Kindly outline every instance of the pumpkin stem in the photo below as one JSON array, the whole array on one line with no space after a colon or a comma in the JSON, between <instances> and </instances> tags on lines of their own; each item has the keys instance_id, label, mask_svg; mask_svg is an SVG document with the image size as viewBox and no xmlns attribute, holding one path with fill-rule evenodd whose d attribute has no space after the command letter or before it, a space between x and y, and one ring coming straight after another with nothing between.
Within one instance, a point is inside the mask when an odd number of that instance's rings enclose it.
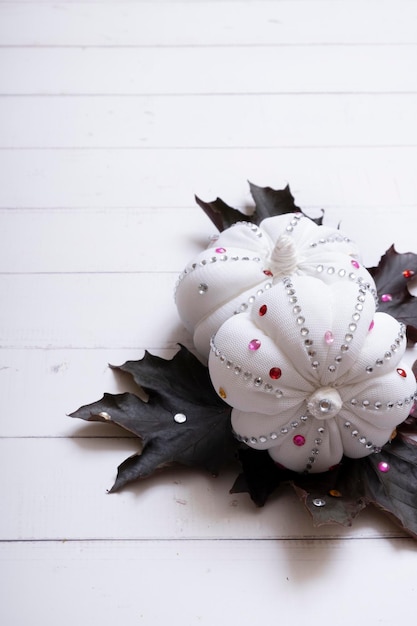
<instances>
[{"instance_id":1,"label":"pumpkin stem","mask_svg":"<svg viewBox=\"0 0 417 626\"><path fill-rule=\"evenodd\" d=\"M271 255L271 260L273 264L272 270L274 274L286 275L291 273L297 268L297 261L296 248L293 239L286 235L281 235L277 240Z\"/></svg>"}]
</instances>

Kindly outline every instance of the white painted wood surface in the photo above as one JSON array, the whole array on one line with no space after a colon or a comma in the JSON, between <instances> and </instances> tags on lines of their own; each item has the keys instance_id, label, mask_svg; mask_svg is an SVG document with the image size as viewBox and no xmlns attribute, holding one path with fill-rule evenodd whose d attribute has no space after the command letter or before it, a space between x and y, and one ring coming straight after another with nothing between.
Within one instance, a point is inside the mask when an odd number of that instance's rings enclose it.
<instances>
[{"instance_id":1,"label":"white painted wood surface","mask_svg":"<svg viewBox=\"0 0 417 626\"><path fill-rule=\"evenodd\" d=\"M373 508L362 513L351 528L315 527L292 491L285 490L259 511L245 494L228 494L237 469L229 468L218 478L176 467L114 495L108 495L118 463L138 449L138 441L114 427L76 422L66 414L108 392L130 390L130 382L115 375L107 366L142 357L145 349L170 358L178 342L192 346L177 317L172 295L178 273L215 230L194 203L194 193L209 201L217 196L246 211L252 205L246 181L278 188L289 182L298 204L313 216L324 207L326 223L338 224L361 244L365 263L372 266L393 242L399 251L416 251L417 205L417 72L417 4L416 0L148 1L16 1L0 2L0 452L1 509L0 526L1 623L6 626L92 624L249 624L274 619L287 626L318 620L325 626L363 621L394 626L413 623L417 543Z\"/></svg>"}]
</instances>

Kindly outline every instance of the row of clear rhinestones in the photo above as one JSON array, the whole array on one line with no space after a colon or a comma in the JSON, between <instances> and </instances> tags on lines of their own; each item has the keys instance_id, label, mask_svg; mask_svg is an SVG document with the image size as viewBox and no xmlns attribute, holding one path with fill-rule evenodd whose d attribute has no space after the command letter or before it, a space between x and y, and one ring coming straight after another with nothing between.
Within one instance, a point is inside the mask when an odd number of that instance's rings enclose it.
<instances>
[{"instance_id":1,"label":"row of clear rhinestones","mask_svg":"<svg viewBox=\"0 0 417 626\"><path fill-rule=\"evenodd\" d=\"M265 383L262 377L244 369L241 365L235 363L228 359L227 356L218 349L214 342L213 336L210 341L210 347L215 357L219 359L220 363L224 365L227 369L232 370L237 377L241 376L245 382L252 382L256 388L261 388L266 392L275 394L275 398L280 398L284 395L282 390L278 388L274 388L270 383Z\"/></svg>"}]
</instances>

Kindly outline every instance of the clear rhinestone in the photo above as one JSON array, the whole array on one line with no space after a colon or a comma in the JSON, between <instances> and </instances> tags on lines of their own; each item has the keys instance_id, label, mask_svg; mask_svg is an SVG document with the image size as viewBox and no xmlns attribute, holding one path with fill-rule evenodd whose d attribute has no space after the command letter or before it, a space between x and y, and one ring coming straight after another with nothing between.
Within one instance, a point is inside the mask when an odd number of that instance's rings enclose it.
<instances>
[{"instance_id":1,"label":"clear rhinestone","mask_svg":"<svg viewBox=\"0 0 417 626\"><path fill-rule=\"evenodd\" d=\"M326 505L326 503L325 499L321 498L314 498L313 501L313 505L317 507L322 507Z\"/></svg>"},{"instance_id":2,"label":"clear rhinestone","mask_svg":"<svg viewBox=\"0 0 417 626\"><path fill-rule=\"evenodd\" d=\"M198 292L200 295L204 295L208 290L208 285L204 283L200 283L198 287Z\"/></svg>"},{"instance_id":3,"label":"clear rhinestone","mask_svg":"<svg viewBox=\"0 0 417 626\"><path fill-rule=\"evenodd\" d=\"M187 419L186 415L182 413L178 413L174 415L174 421L179 424L185 423Z\"/></svg>"}]
</instances>

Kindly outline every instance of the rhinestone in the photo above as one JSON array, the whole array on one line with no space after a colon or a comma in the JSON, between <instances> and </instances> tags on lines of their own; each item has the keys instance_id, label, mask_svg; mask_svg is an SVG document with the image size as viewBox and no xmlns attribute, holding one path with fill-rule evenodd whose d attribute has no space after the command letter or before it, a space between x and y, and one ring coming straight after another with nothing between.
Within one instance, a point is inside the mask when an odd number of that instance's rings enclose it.
<instances>
[{"instance_id":1,"label":"rhinestone","mask_svg":"<svg viewBox=\"0 0 417 626\"><path fill-rule=\"evenodd\" d=\"M294 421L292 422L291 423L291 427L294 429L296 429L299 425L298 421Z\"/></svg>"},{"instance_id":2,"label":"rhinestone","mask_svg":"<svg viewBox=\"0 0 417 626\"><path fill-rule=\"evenodd\" d=\"M379 367L383 365L383 360L381 359L377 359L375 363L377 367L378 366Z\"/></svg>"},{"instance_id":3,"label":"rhinestone","mask_svg":"<svg viewBox=\"0 0 417 626\"><path fill-rule=\"evenodd\" d=\"M263 293L263 289L259 289L257 292L257 296L261 296Z\"/></svg>"},{"instance_id":4,"label":"rhinestone","mask_svg":"<svg viewBox=\"0 0 417 626\"><path fill-rule=\"evenodd\" d=\"M360 314L359 313L355 313L352 315L352 319L355 321L359 321L360 317Z\"/></svg>"},{"instance_id":5,"label":"rhinestone","mask_svg":"<svg viewBox=\"0 0 417 626\"><path fill-rule=\"evenodd\" d=\"M357 329L357 325L355 323L351 323L349 326L349 330L352 332L353 332Z\"/></svg>"},{"instance_id":6,"label":"rhinestone","mask_svg":"<svg viewBox=\"0 0 417 626\"><path fill-rule=\"evenodd\" d=\"M313 457L309 457L308 460L308 462L312 464L315 463L315 458ZM310 468L311 470L311 465Z\"/></svg>"},{"instance_id":7,"label":"rhinestone","mask_svg":"<svg viewBox=\"0 0 417 626\"><path fill-rule=\"evenodd\" d=\"M373 446L372 442L367 442L365 446L366 448L367 449L371 449Z\"/></svg>"},{"instance_id":8,"label":"rhinestone","mask_svg":"<svg viewBox=\"0 0 417 626\"><path fill-rule=\"evenodd\" d=\"M331 364L328 368L329 372L334 373L336 370L336 366L332 365Z\"/></svg>"},{"instance_id":9,"label":"rhinestone","mask_svg":"<svg viewBox=\"0 0 417 626\"><path fill-rule=\"evenodd\" d=\"M334 267L330 267L327 269L327 273L330 275L334 274L335 270Z\"/></svg>"},{"instance_id":10,"label":"rhinestone","mask_svg":"<svg viewBox=\"0 0 417 626\"><path fill-rule=\"evenodd\" d=\"M273 390L272 384L271 386L268 382L266 385L265 383L264 389L265 391L270 392Z\"/></svg>"},{"instance_id":11,"label":"rhinestone","mask_svg":"<svg viewBox=\"0 0 417 626\"><path fill-rule=\"evenodd\" d=\"M380 298L381 302L391 302L392 300L392 295L390 294L382 294Z\"/></svg>"},{"instance_id":12,"label":"rhinestone","mask_svg":"<svg viewBox=\"0 0 417 626\"><path fill-rule=\"evenodd\" d=\"M351 434L353 438L354 437L357 437L359 435L359 431L357 430L353 430Z\"/></svg>"},{"instance_id":13,"label":"rhinestone","mask_svg":"<svg viewBox=\"0 0 417 626\"><path fill-rule=\"evenodd\" d=\"M263 382L262 378L258 377L254 379L254 385L257 387L261 386Z\"/></svg>"},{"instance_id":14,"label":"rhinestone","mask_svg":"<svg viewBox=\"0 0 417 626\"><path fill-rule=\"evenodd\" d=\"M323 265L318 265L316 269L317 272L321 273L323 270Z\"/></svg>"},{"instance_id":15,"label":"rhinestone","mask_svg":"<svg viewBox=\"0 0 417 626\"><path fill-rule=\"evenodd\" d=\"M280 432L283 434L287 434L288 432L288 428L284 427L282 427Z\"/></svg>"},{"instance_id":16,"label":"rhinestone","mask_svg":"<svg viewBox=\"0 0 417 626\"><path fill-rule=\"evenodd\" d=\"M304 328L301 328L300 332L302 336L307 336L309 334L309 330L307 328L303 327Z\"/></svg>"},{"instance_id":17,"label":"rhinestone","mask_svg":"<svg viewBox=\"0 0 417 626\"><path fill-rule=\"evenodd\" d=\"M220 360L223 364L224 363L226 359L227 358L223 355L220 356Z\"/></svg>"},{"instance_id":18,"label":"rhinestone","mask_svg":"<svg viewBox=\"0 0 417 626\"><path fill-rule=\"evenodd\" d=\"M274 276L273 275L271 271L267 269L268 270L263 270L263 272L266 276L270 277Z\"/></svg>"},{"instance_id":19,"label":"rhinestone","mask_svg":"<svg viewBox=\"0 0 417 626\"><path fill-rule=\"evenodd\" d=\"M372 373L373 371L373 367L371 366L367 366L366 368L366 372L368 373Z\"/></svg>"},{"instance_id":20,"label":"rhinestone","mask_svg":"<svg viewBox=\"0 0 417 626\"><path fill-rule=\"evenodd\" d=\"M362 406L365 408L366 408L369 406L370 402L367 400L363 400L362 402Z\"/></svg>"},{"instance_id":21,"label":"rhinestone","mask_svg":"<svg viewBox=\"0 0 417 626\"><path fill-rule=\"evenodd\" d=\"M224 254L226 251L226 249L222 247L220 247L215 249L215 252L219 254Z\"/></svg>"},{"instance_id":22,"label":"rhinestone","mask_svg":"<svg viewBox=\"0 0 417 626\"><path fill-rule=\"evenodd\" d=\"M343 352L347 352L349 350L349 346L345 344L342 344L341 347L341 351Z\"/></svg>"},{"instance_id":23,"label":"rhinestone","mask_svg":"<svg viewBox=\"0 0 417 626\"><path fill-rule=\"evenodd\" d=\"M322 441L322 439L318 438L316 438L314 443L317 445L321 445Z\"/></svg>"},{"instance_id":24,"label":"rhinestone","mask_svg":"<svg viewBox=\"0 0 417 626\"><path fill-rule=\"evenodd\" d=\"M235 375L240 375L241 371L242 371L240 366L235 366L234 371Z\"/></svg>"},{"instance_id":25,"label":"rhinestone","mask_svg":"<svg viewBox=\"0 0 417 626\"><path fill-rule=\"evenodd\" d=\"M244 303L243 302L240 306L240 309L242 312L247 310L248 308L248 304Z\"/></svg>"},{"instance_id":26,"label":"rhinestone","mask_svg":"<svg viewBox=\"0 0 417 626\"><path fill-rule=\"evenodd\" d=\"M278 437L278 436L276 432L272 432L270 435L270 439L273 440L277 439Z\"/></svg>"},{"instance_id":27,"label":"rhinestone","mask_svg":"<svg viewBox=\"0 0 417 626\"><path fill-rule=\"evenodd\" d=\"M358 402L354 397L353 399L351 399L350 403L353 407L354 406L358 404Z\"/></svg>"},{"instance_id":28,"label":"rhinestone","mask_svg":"<svg viewBox=\"0 0 417 626\"><path fill-rule=\"evenodd\" d=\"M250 443L252 444L256 444L257 442L257 438L255 437L251 437L250 439Z\"/></svg>"},{"instance_id":29,"label":"rhinestone","mask_svg":"<svg viewBox=\"0 0 417 626\"><path fill-rule=\"evenodd\" d=\"M267 306L268 305L264 304L259 308L259 310L258 312L260 316L264 316L266 314L267 310Z\"/></svg>"},{"instance_id":30,"label":"rhinestone","mask_svg":"<svg viewBox=\"0 0 417 626\"><path fill-rule=\"evenodd\" d=\"M308 416L304 415L301 415L303 416L300 416L300 420L304 423L308 420Z\"/></svg>"},{"instance_id":31,"label":"rhinestone","mask_svg":"<svg viewBox=\"0 0 417 626\"><path fill-rule=\"evenodd\" d=\"M357 260L353 259L351 260L351 264L355 269L359 269L360 265Z\"/></svg>"},{"instance_id":32,"label":"rhinestone","mask_svg":"<svg viewBox=\"0 0 417 626\"><path fill-rule=\"evenodd\" d=\"M323 427L321 427L317 429L317 432L320 434L324 434L325 430Z\"/></svg>"},{"instance_id":33,"label":"rhinestone","mask_svg":"<svg viewBox=\"0 0 417 626\"><path fill-rule=\"evenodd\" d=\"M399 400L401 401L397 401L397 406L401 408L403 405L404 404L403 401Z\"/></svg>"},{"instance_id":34,"label":"rhinestone","mask_svg":"<svg viewBox=\"0 0 417 626\"><path fill-rule=\"evenodd\" d=\"M357 297L358 302L363 302L361 303L365 302L365 298L366 299L364 295L361 295Z\"/></svg>"},{"instance_id":35,"label":"rhinestone","mask_svg":"<svg viewBox=\"0 0 417 626\"><path fill-rule=\"evenodd\" d=\"M353 335L351 333L347 333L345 336L345 341L347 342L351 342L353 338Z\"/></svg>"},{"instance_id":36,"label":"rhinestone","mask_svg":"<svg viewBox=\"0 0 417 626\"><path fill-rule=\"evenodd\" d=\"M293 296L289 298L289 302L292 304L298 303L297 302L298 300L296 296Z\"/></svg>"},{"instance_id":37,"label":"rhinestone","mask_svg":"<svg viewBox=\"0 0 417 626\"><path fill-rule=\"evenodd\" d=\"M359 441L361 444L365 444L366 443L366 439L365 437L361 437L360 436Z\"/></svg>"},{"instance_id":38,"label":"rhinestone","mask_svg":"<svg viewBox=\"0 0 417 626\"><path fill-rule=\"evenodd\" d=\"M382 461L378 463L378 467L379 471L383 473L387 473L390 469L390 465L386 462L384 461Z\"/></svg>"},{"instance_id":39,"label":"rhinestone","mask_svg":"<svg viewBox=\"0 0 417 626\"><path fill-rule=\"evenodd\" d=\"M267 437L264 436L260 436L259 438L259 442L261 443L265 443L267 441Z\"/></svg>"},{"instance_id":40,"label":"rhinestone","mask_svg":"<svg viewBox=\"0 0 417 626\"><path fill-rule=\"evenodd\" d=\"M244 380L247 381L251 379L252 378L252 374L249 372L245 372L243 376Z\"/></svg>"},{"instance_id":41,"label":"rhinestone","mask_svg":"<svg viewBox=\"0 0 417 626\"><path fill-rule=\"evenodd\" d=\"M226 363L226 367L229 369L231 369L231 368L233 364L231 361L227 361Z\"/></svg>"},{"instance_id":42,"label":"rhinestone","mask_svg":"<svg viewBox=\"0 0 417 626\"><path fill-rule=\"evenodd\" d=\"M344 277L346 275L346 271L343 269L342 269L338 271L339 275L339 276Z\"/></svg>"},{"instance_id":43,"label":"rhinestone","mask_svg":"<svg viewBox=\"0 0 417 626\"><path fill-rule=\"evenodd\" d=\"M356 274L352 272L352 273L349 274L349 278L352 280L355 280L356 278Z\"/></svg>"},{"instance_id":44,"label":"rhinestone","mask_svg":"<svg viewBox=\"0 0 417 626\"><path fill-rule=\"evenodd\" d=\"M380 401L376 401L374 404L374 408L378 410L379 409L381 408L382 404L382 402Z\"/></svg>"},{"instance_id":45,"label":"rhinestone","mask_svg":"<svg viewBox=\"0 0 417 626\"><path fill-rule=\"evenodd\" d=\"M358 303L355 307L357 311L363 311L363 305L360 303Z\"/></svg>"},{"instance_id":46,"label":"rhinestone","mask_svg":"<svg viewBox=\"0 0 417 626\"><path fill-rule=\"evenodd\" d=\"M293 442L295 445L300 447L301 446L305 445L305 437L302 435L295 435L293 438Z\"/></svg>"},{"instance_id":47,"label":"rhinestone","mask_svg":"<svg viewBox=\"0 0 417 626\"><path fill-rule=\"evenodd\" d=\"M250 298L249 296L248 302L251 304L253 304L254 300L255 302L255 298L256 297L252 296Z\"/></svg>"},{"instance_id":48,"label":"rhinestone","mask_svg":"<svg viewBox=\"0 0 417 626\"><path fill-rule=\"evenodd\" d=\"M297 305L293 307L293 313L295 314L299 314L301 311L301 307L298 305Z\"/></svg>"},{"instance_id":49,"label":"rhinestone","mask_svg":"<svg viewBox=\"0 0 417 626\"><path fill-rule=\"evenodd\" d=\"M187 418L185 414L181 413L178 413L174 415L174 421L179 424L184 423L186 422Z\"/></svg>"},{"instance_id":50,"label":"rhinestone","mask_svg":"<svg viewBox=\"0 0 417 626\"><path fill-rule=\"evenodd\" d=\"M283 392L281 390L277 389L275 392L275 396L278 398L281 398L283 396Z\"/></svg>"},{"instance_id":51,"label":"rhinestone","mask_svg":"<svg viewBox=\"0 0 417 626\"><path fill-rule=\"evenodd\" d=\"M414 276L415 272L413 270L407 269L403 271L402 274L404 277L404 278L408 279Z\"/></svg>"},{"instance_id":52,"label":"rhinestone","mask_svg":"<svg viewBox=\"0 0 417 626\"><path fill-rule=\"evenodd\" d=\"M274 367L270 369L269 374L270 378L274 380L278 380L281 377L282 373L281 369L278 367Z\"/></svg>"},{"instance_id":53,"label":"rhinestone","mask_svg":"<svg viewBox=\"0 0 417 626\"><path fill-rule=\"evenodd\" d=\"M351 422L347 421L344 423L344 427L347 429L349 429L351 426Z\"/></svg>"},{"instance_id":54,"label":"rhinestone","mask_svg":"<svg viewBox=\"0 0 417 626\"><path fill-rule=\"evenodd\" d=\"M319 362L317 361L313 361L311 364L311 366L315 369L317 369L319 366Z\"/></svg>"},{"instance_id":55,"label":"rhinestone","mask_svg":"<svg viewBox=\"0 0 417 626\"><path fill-rule=\"evenodd\" d=\"M330 491L329 489L329 495L333 497L341 497L341 492L335 489L331 489Z\"/></svg>"},{"instance_id":56,"label":"rhinestone","mask_svg":"<svg viewBox=\"0 0 417 626\"><path fill-rule=\"evenodd\" d=\"M316 448L315 448L311 450L311 453L316 456L319 454L319 450Z\"/></svg>"},{"instance_id":57,"label":"rhinestone","mask_svg":"<svg viewBox=\"0 0 417 626\"><path fill-rule=\"evenodd\" d=\"M227 395L223 387L220 387L218 392L220 396L222 399L226 399Z\"/></svg>"},{"instance_id":58,"label":"rhinestone","mask_svg":"<svg viewBox=\"0 0 417 626\"><path fill-rule=\"evenodd\" d=\"M387 351L384 356L388 361L392 356L392 353L389 351Z\"/></svg>"},{"instance_id":59,"label":"rhinestone","mask_svg":"<svg viewBox=\"0 0 417 626\"><path fill-rule=\"evenodd\" d=\"M401 377L406 378L407 376L407 374L405 370L401 368L397 368L397 372Z\"/></svg>"},{"instance_id":60,"label":"rhinestone","mask_svg":"<svg viewBox=\"0 0 417 626\"><path fill-rule=\"evenodd\" d=\"M333 344L334 340L334 336L332 332L329 330L325 332L324 337L326 344L330 345Z\"/></svg>"},{"instance_id":61,"label":"rhinestone","mask_svg":"<svg viewBox=\"0 0 417 626\"><path fill-rule=\"evenodd\" d=\"M304 341L304 345L306 346L310 346L314 343L313 342L311 339L307 339Z\"/></svg>"},{"instance_id":62,"label":"rhinestone","mask_svg":"<svg viewBox=\"0 0 417 626\"><path fill-rule=\"evenodd\" d=\"M342 357L341 355L337 355L334 360L338 363L340 363L342 361Z\"/></svg>"},{"instance_id":63,"label":"rhinestone","mask_svg":"<svg viewBox=\"0 0 417 626\"><path fill-rule=\"evenodd\" d=\"M386 406L387 406L388 409L392 409L394 406L394 402L388 402Z\"/></svg>"},{"instance_id":64,"label":"rhinestone","mask_svg":"<svg viewBox=\"0 0 417 626\"><path fill-rule=\"evenodd\" d=\"M198 292L200 295L204 295L208 290L208 285L204 283L200 283L198 287Z\"/></svg>"},{"instance_id":65,"label":"rhinestone","mask_svg":"<svg viewBox=\"0 0 417 626\"><path fill-rule=\"evenodd\" d=\"M100 412L98 415L104 419L104 420L109 421L112 419L110 414L108 412L102 411L104 412Z\"/></svg>"},{"instance_id":66,"label":"rhinestone","mask_svg":"<svg viewBox=\"0 0 417 626\"><path fill-rule=\"evenodd\" d=\"M255 351L259 349L261 345L261 342L257 339L253 339L249 342L248 347L251 351Z\"/></svg>"}]
</instances>

